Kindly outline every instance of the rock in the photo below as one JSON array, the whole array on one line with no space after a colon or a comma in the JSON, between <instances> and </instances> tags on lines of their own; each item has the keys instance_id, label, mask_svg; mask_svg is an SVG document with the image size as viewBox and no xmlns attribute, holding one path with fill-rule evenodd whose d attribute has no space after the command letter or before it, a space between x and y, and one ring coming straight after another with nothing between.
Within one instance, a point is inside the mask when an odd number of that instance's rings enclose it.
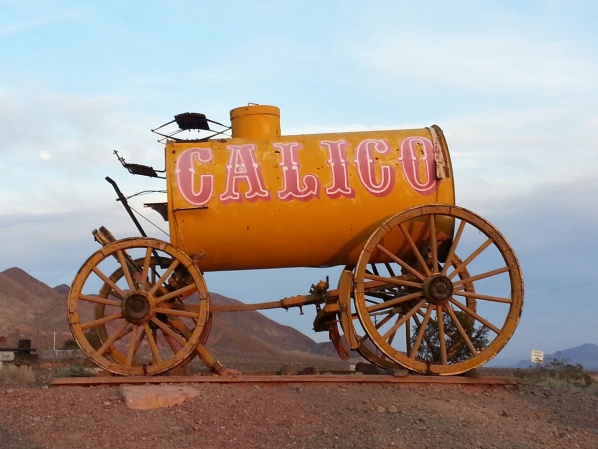
<instances>
[{"instance_id":1,"label":"rock","mask_svg":"<svg viewBox=\"0 0 598 449\"><path fill-rule=\"evenodd\" d=\"M191 387L167 385L155 385L133 386L121 386L121 395L127 408L137 410L146 410L172 407L180 404L188 400L199 396L199 391Z\"/></svg>"},{"instance_id":2,"label":"rock","mask_svg":"<svg viewBox=\"0 0 598 449\"><path fill-rule=\"evenodd\" d=\"M387 410L390 413L398 413L399 411L397 407L393 405L392 405L388 407Z\"/></svg>"}]
</instances>

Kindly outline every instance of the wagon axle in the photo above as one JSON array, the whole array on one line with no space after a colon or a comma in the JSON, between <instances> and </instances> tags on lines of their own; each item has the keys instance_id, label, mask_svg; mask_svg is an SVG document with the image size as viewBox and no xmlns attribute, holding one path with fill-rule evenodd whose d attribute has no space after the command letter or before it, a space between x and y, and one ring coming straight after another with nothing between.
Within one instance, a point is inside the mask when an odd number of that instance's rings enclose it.
<instances>
[{"instance_id":1,"label":"wagon axle","mask_svg":"<svg viewBox=\"0 0 598 449\"><path fill-rule=\"evenodd\" d=\"M129 323L140 325L149 322L152 317L155 316L155 299L144 291L137 291L123 299L121 307L123 316Z\"/></svg>"},{"instance_id":2,"label":"wagon axle","mask_svg":"<svg viewBox=\"0 0 598 449\"><path fill-rule=\"evenodd\" d=\"M434 274L424 280L422 289L424 298L431 304L437 305L446 303L448 299L452 297L454 289L453 288L453 284L447 276L442 274Z\"/></svg>"}]
</instances>

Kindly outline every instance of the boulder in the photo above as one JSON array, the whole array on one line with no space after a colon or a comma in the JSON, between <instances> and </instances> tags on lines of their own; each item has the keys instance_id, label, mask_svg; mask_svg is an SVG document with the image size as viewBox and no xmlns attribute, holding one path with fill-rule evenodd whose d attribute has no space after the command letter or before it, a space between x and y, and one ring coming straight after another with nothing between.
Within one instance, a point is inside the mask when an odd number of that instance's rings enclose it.
<instances>
[{"instance_id":1,"label":"boulder","mask_svg":"<svg viewBox=\"0 0 598 449\"><path fill-rule=\"evenodd\" d=\"M121 395L126 406L131 409L140 410L146 410L172 407L180 404L188 400L199 396L200 392L192 387L184 386L162 385L150 385L136 386L126 385L121 387Z\"/></svg>"}]
</instances>

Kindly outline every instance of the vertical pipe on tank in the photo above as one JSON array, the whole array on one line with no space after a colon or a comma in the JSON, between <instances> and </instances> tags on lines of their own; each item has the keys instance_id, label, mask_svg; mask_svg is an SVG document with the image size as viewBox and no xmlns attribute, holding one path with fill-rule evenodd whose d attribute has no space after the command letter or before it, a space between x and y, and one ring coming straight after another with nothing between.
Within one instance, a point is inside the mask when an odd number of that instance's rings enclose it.
<instances>
[{"instance_id":1,"label":"vertical pipe on tank","mask_svg":"<svg viewBox=\"0 0 598 449\"><path fill-rule=\"evenodd\" d=\"M280 110L278 107L266 105L249 105L242 107L236 108L230 111L231 124L232 128L232 138L240 138L262 140L268 140L275 139L281 136L280 123Z\"/></svg>"}]
</instances>

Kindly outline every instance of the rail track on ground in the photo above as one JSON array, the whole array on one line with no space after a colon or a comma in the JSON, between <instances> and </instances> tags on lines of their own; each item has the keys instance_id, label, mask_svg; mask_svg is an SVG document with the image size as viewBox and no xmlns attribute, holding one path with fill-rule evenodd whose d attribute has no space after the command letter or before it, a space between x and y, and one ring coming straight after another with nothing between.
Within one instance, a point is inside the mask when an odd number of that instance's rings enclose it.
<instances>
[{"instance_id":1,"label":"rail track on ground","mask_svg":"<svg viewBox=\"0 0 598 449\"><path fill-rule=\"evenodd\" d=\"M479 385L516 385L520 383L520 379L513 377L477 377L455 376L383 375L335 374L299 375L250 374L242 374L233 376L205 375L140 376L110 376L55 378L50 383L50 387L70 386L124 385L129 384L137 385L152 384L201 383L236 384L242 383L247 384L315 383L349 384L354 383L403 384L456 384Z\"/></svg>"}]
</instances>

